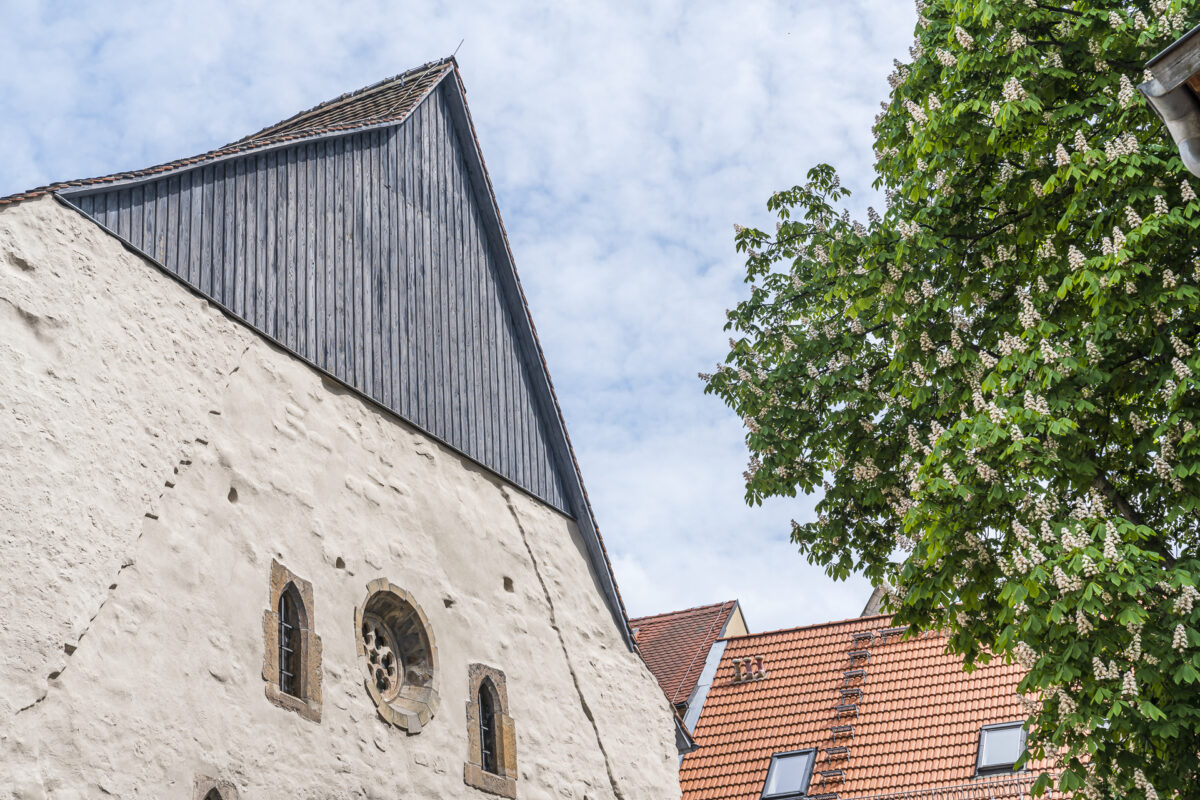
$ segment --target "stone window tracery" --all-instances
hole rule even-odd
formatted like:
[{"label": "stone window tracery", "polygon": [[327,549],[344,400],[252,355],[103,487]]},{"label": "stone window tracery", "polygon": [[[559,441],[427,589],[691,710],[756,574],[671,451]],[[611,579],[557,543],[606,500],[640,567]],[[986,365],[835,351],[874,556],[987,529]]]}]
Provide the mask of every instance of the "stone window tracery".
[{"label": "stone window tracery", "polygon": [[193,796],[194,800],[238,800],[238,793],[236,788],[229,782],[205,776],[197,775],[194,781],[194,789]]},{"label": "stone window tracery", "polygon": [[515,724],[509,712],[505,674],[498,669],[481,664],[471,664],[469,668],[469,691],[466,712],[468,727],[468,760],[464,765],[464,782],[468,785],[506,798],[515,798],[517,773]]},{"label": "stone window tracery", "polygon": [[384,579],[377,579],[368,584],[366,600],[356,609],[355,620],[359,660],[364,674],[364,684],[381,717],[386,721],[413,734],[418,733],[432,718],[439,704],[437,650],[427,618],[413,597],[407,592]]},{"label": "stone window tracery", "polygon": [[268,699],[280,707],[295,711],[305,718],[317,722],[321,720],[322,682],[321,659],[322,650],[320,637],[315,634],[313,593],[311,583],[300,578],[273,559],[270,577],[270,604],[264,614],[264,654],[263,677],[266,683],[265,692]]}]

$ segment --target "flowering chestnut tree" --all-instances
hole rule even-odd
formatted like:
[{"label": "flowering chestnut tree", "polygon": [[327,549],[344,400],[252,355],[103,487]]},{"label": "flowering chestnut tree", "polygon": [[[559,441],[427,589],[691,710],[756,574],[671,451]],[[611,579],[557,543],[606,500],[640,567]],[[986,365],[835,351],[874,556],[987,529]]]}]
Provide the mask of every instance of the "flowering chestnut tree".
[{"label": "flowering chestnut tree", "polygon": [[827,164],[811,169],[806,183],[771,196],[775,231],[737,227],[736,246],[747,254],[747,294],[728,317],[732,351],[714,374],[700,376],[745,422],[750,461],[746,476],[748,501],[821,491],[816,522],[794,523],[792,538],[806,557],[840,579],[858,570],[885,587],[897,624],[947,631],[951,648],[973,665],[995,657],[1015,659],[1029,670],[1019,689],[1030,712],[1029,755],[1055,764],[1037,783],[1088,797],[1194,797],[1200,782],[1200,259],[1200,201],[1163,126],[1136,91],[1146,60],[1200,19],[1197,0],[930,0],[921,3],[910,63],[896,64],[891,95],[875,125],[878,180],[889,206],[860,223],[838,208],[848,193]]}]

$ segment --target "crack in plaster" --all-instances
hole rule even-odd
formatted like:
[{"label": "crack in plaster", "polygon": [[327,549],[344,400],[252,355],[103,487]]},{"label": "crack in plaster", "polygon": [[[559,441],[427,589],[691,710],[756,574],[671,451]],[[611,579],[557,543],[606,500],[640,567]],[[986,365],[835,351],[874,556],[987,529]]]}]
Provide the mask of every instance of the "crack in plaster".
[{"label": "crack in plaster", "polygon": [[615,797],[619,800],[624,800],[624,795],[619,786],[615,777],[610,759],[592,712],[584,696],[562,632],[557,621],[555,608],[550,591],[542,575],[536,558],[529,543],[525,528],[513,503],[511,490],[507,487],[503,487],[503,492],[507,506],[515,522],[548,606],[551,626],[555,633],[582,709],[592,728],[599,749],[603,757],[609,783]]},{"label": "crack in plaster", "polygon": [[[56,680],[62,676],[74,655],[95,621],[99,617],[119,586],[121,574],[129,567],[135,564],[135,559],[127,556],[123,560],[107,590],[104,598],[76,638],[74,645],[63,645],[67,657],[60,668],[50,674],[48,680]],[[175,488],[180,477],[192,463],[189,445],[195,443],[207,446],[208,441],[200,436],[183,444],[184,452],[173,469],[171,479],[164,481],[163,489],[150,507],[157,509],[167,490]],[[144,513],[142,528],[129,547],[131,551],[136,550],[146,531],[146,520],[158,520],[158,514],[149,510]],[[47,698],[52,687],[48,684],[44,692],[33,702],[17,710],[13,716],[19,715],[35,707]]]}]

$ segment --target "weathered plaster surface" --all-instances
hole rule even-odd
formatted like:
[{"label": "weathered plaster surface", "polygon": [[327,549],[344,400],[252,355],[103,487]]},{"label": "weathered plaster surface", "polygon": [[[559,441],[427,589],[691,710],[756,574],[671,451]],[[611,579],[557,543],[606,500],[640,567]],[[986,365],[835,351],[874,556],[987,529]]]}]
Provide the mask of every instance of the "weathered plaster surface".
[{"label": "weathered plaster surface", "polygon": [[[671,711],[645,666],[623,646],[587,565],[578,531],[570,520],[340,388],[181,287],[93,224],[48,198],[0,211],[0,716],[0,798],[190,797],[197,774],[236,785],[243,800],[297,798],[487,797],[462,783],[468,745],[465,716],[468,664],[479,661],[503,669],[517,733],[520,798],[678,798]],[[432,722],[415,737],[382,721],[368,698],[356,660],[354,610],[374,578],[385,578],[413,593],[426,611],[438,641],[442,703]],[[313,583],[317,634],[323,639],[323,706],[319,724],[272,704],[264,694],[262,617],[268,605],[271,558]]]}]

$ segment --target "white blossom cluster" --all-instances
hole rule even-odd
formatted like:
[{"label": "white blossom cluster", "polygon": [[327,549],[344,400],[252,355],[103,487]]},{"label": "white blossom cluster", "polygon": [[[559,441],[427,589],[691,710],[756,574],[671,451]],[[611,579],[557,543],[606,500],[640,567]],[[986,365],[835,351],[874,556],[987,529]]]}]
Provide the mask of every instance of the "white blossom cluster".
[{"label": "white blossom cluster", "polygon": [[958,43],[965,51],[971,51],[975,45],[973,38],[969,35],[965,29],[960,26],[955,26],[954,33]]},{"label": "white blossom cluster", "polygon": [[1135,676],[1132,669],[1125,672],[1122,678],[1122,695],[1125,697],[1136,697],[1138,694],[1138,688]]},{"label": "white blossom cluster", "polygon": [[1197,196],[1189,181],[1185,179],[1181,183],[1181,197],[1184,202],[1190,202],[1196,200]]},{"label": "white blossom cluster", "polygon": [[1192,585],[1185,585],[1179,589],[1179,593],[1173,605],[1172,610],[1174,614],[1179,615],[1190,614],[1196,601],[1200,599],[1200,593]]},{"label": "white blossom cluster", "polygon": [[1158,796],[1155,789],[1140,769],[1135,769],[1134,774],[1134,783],[1144,794],[1146,800],[1158,800]]},{"label": "white blossom cluster", "polygon": [[1136,95],[1134,87],[1127,75],[1123,74],[1120,77],[1120,86],[1117,97],[1118,101],[1122,108],[1128,108],[1132,103]]},{"label": "white blossom cluster", "polygon": [[1104,149],[1106,157],[1110,162],[1124,156],[1135,154],[1139,152],[1139,144],[1136,138],[1133,134],[1126,132],[1105,143]]},{"label": "white blossom cluster", "polygon": [[1014,76],[1007,79],[1003,85],[1002,96],[1006,102],[1015,102],[1027,99],[1028,95],[1026,91],[1017,78]]},{"label": "white blossom cluster", "polygon": [[1187,647],[1187,638],[1185,626],[1181,623],[1175,627],[1172,642],[1172,648],[1181,652]]},{"label": "white blossom cluster", "polygon": [[1056,565],[1053,571],[1055,584],[1062,593],[1076,592],[1082,590],[1082,582],[1078,575],[1068,575],[1063,571],[1061,567]]},{"label": "white blossom cluster", "polygon": [[1070,166],[1070,156],[1064,145],[1060,143],[1056,146],[1055,155],[1055,161],[1057,167]]},{"label": "white blossom cluster", "polygon": [[1106,664],[1103,660],[1093,655],[1092,662],[1094,675],[1099,680],[1115,680],[1119,677],[1120,673],[1115,661],[1111,661]]},{"label": "white blossom cluster", "polygon": [[1050,415],[1050,403],[1046,402],[1046,398],[1041,395],[1033,395],[1029,392],[1025,392],[1025,411],[1031,411],[1035,414]]},{"label": "white blossom cluster", "polygon": [[957,61],[956,57],[949,51],[943,48],[937,48],[935,55],[940,64],[946,67],[952,67],[956,65]]}]

